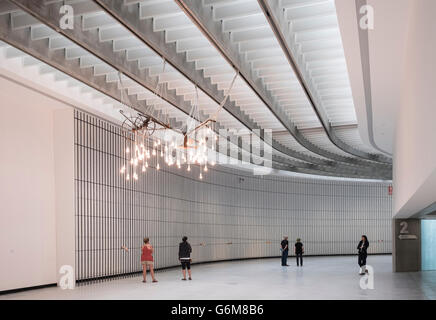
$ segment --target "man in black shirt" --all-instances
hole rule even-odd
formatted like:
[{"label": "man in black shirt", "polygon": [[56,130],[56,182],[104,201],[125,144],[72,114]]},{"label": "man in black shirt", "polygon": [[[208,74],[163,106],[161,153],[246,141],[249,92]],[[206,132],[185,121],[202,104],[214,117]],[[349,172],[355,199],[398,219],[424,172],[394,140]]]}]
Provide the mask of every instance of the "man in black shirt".
[{"label": "man in black shirt", "polygon": [[302,243],[300,238],[299,237],[296,241],[295,246],[295,253],[297,261],[297,266],[303,266],[303,256],[302,256],[304,252],[304,248],[303,243]]},{"label": "man in black shirt", "polygon": [[178,256],[182,266],[182,272],[183,276],[182,280],[186,280],[186,269],[188,270],[189,280],[192,280],[191,269],[191,260],[190,255],[192,251],[191,245],[187,242],[188,237],[184,236],[182,239],[182,241],[179,245],[179,252]]},{"label": "man in black shirt", "polygon": [[287,264],[288,250],[289,252],[288,243],[288,237],[286,236],[284,236],[284,238],[281,242],[281,246],[282,258],[281,265],[284,266],[288,266]]}]

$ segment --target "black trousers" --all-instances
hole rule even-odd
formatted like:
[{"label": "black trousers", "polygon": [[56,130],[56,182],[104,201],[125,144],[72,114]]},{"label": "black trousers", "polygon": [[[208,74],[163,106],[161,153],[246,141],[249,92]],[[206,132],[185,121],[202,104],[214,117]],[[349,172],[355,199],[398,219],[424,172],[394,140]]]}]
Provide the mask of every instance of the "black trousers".
[{"label": "black trousers", "polygon": [[190,260],[181,260],[182,271],[183,270],[187,269],[190,270],[191,268],[191,264]]},{"label": "black trousers", "polygon": [[301,266],[299,265],[303,266],[303,257],[302,253],[296,253],[296,256],[297,266]]},{"label": "black trousers", "polygon": [[282,250],[282,255],[281,264],[282,266],[286,266],[287,265],[288,251],[289,250]]},{"label": "black trousers", "polygon": [[365,253],[359,253],[358,256],[358,263],[360,267],[365,266],[366,264],[367,254]]}]

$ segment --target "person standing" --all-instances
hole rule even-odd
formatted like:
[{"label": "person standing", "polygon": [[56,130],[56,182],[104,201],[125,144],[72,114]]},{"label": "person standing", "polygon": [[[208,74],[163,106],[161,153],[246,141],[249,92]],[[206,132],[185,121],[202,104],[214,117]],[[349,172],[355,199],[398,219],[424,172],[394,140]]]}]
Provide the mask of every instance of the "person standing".
[{"label": "person standing", "polygon": [[154,250],[149,241],[149,237],[145,237],[143,240],[143,244],[141,248],[141,262],[143,270],[143,280],[144,284],[146,281],[146,279],[147,265],[149,268],[152,279],[152,282],[158,282],[155,277],[153,266],[154,262],[152,254],[153,254]]},{"label": "person standing", "polygon": [[297,266],[300,266],[301,264],[301,268],[303,265],[303,258],[304,248],[303,243],[302,243],[300,238],[297,238],[295,245],[295,253],[297,262]]},{"label": "person standing", "polygon": [[366,235],[362,235],[361,239],[357,247],[358,251],[358,262],[360,269],[360,275],[365,275],[366,271],[367,273],[366,266],[367,254],[367,250],[369,246],[369,243]]},{"label": "person standing", "polygon": [[289,248],[288,237],[286,236],[285,235],[283,239],[281,242],[281,250],[282,254],[281,265],[284,266],[288,266],[287,264],[287,260]]},{"label": "person standing", "polygon": [[188,270],[189,280],[192,280],[191,269],[191,260],[190,255],[192,251],[191,245],[187,242],[187,238],[185,235],[182,239],[182,241],[179,245],[179,254],[178,252],[180,263],[181,261],[182,268],[182,272],[183,276],[182,280],[186,280],[186,269]]}]

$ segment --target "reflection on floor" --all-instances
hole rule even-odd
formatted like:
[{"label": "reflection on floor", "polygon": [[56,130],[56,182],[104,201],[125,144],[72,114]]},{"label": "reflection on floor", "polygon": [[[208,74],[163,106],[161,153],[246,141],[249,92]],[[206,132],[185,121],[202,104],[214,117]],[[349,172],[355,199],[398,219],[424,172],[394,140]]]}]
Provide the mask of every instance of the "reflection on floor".
[{"label": "reflection on floor", "polygon": [[193,266],[193,281],[181,281],[181,273],[179,268],[158,272],[157,277],[160,283],[141,283],[141,276],[110,281],[77,287],[73,290],[64,290],[54,287],[11,294],[0,296],[0,299],[260,299],[264,300],[271,299],[436,299],[436,271],[431,271],[415,273],[392,273],[391,256],[370,256],[367,263],[374,268],[374,290],[363,290],[360,285],[361,276],[358,276],[357,257],[345,256],[347,257],[305,257],[303,268],[296,268],[293,257],[288,260],[290,267],[280,267],[280,259],[264,259],[244,261],[215,263]]}]

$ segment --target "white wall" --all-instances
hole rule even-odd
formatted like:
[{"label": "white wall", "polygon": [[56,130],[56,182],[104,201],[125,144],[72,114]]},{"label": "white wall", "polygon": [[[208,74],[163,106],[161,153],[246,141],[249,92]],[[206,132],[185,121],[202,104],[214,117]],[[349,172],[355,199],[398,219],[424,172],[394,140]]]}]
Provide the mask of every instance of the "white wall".
[{"label": "white wall", "polygon": [[409,217],[436,201],[436,131],[435,127],[436,117],[436,109],[435,94],[436,82],[435,78],[436,66],[435,58],[436,54],[436,21],[433,16],[436,11],[436,0],[417,0],[412,2],[409,22],[403,22],[409,24],[406,61],[404,67],[404,77],[402,83],[402,89],[398,92],[401,96],[401,104],[398,108],[398,116],[395,139],[394,152],[394,214],[398,218],[404,218]]},{"label": "white wall", "polygon": [[[55,283],[57,279],[56,244],[57,203],[64,202],[57,208],[68,213],[67,207],[72,205],[67,198],[57,200],[66,184],[65,180],[73,182],[73,175],[64,174],[59,177],[55,171],[55,159],[56,149],[68,154],[68,147],[54,148],[54,138],[59,130],[66,136],[73,134],[72,127],[65,126],[54,128],[54,113],[69,107],[61,103],[4,78],[0,76],[0,148],[1,152],[0,163],[0,254],[2,262],[0,266],[0,291],[33,286]],[[74,232],[74,224],[70,227]],[[70,213],[75,211],[73,206]]]}]

